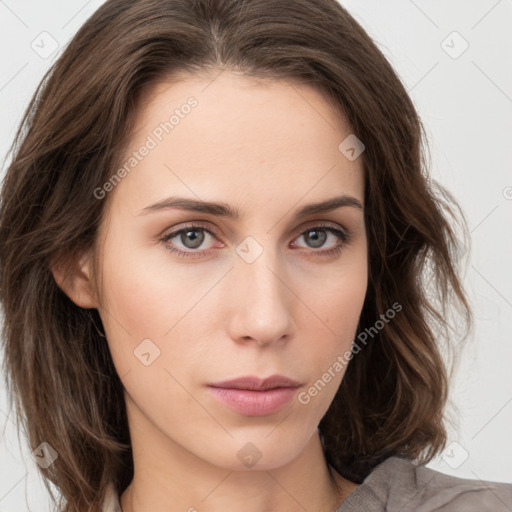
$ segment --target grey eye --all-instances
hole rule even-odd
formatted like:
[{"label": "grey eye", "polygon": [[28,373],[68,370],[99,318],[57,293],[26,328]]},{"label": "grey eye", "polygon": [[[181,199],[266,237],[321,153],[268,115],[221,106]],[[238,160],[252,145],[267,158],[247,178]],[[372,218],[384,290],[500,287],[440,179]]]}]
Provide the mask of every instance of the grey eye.
[{"label": "grey eye", "polygon": [[[309,229],[302,235],[309,244],[308,239],[311,243],[312,240],[312,247],[317,248],[323,246],[327,238],[326,230],[318,229]],[[314,236],[309,236],[312,232]]]},{"label": "grey eye", "polygon": [[195,249],[199,247],[203,243],[205,236],[203,230],[199,229],[188,229],[180,232],[180,240],[186,248],[191,249]]}]

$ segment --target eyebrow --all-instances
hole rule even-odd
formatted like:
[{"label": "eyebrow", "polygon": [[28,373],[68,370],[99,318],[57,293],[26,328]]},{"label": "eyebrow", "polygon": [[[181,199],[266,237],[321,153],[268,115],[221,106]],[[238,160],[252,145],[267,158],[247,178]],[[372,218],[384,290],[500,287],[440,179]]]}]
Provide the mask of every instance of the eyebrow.
[{"label": "eyebrow", "polygon": [[[182,197],[173,196],[162,200],[143,208],[139,214],[142,215],[167,209],[176,208],[182,210],[203,213],[223,217],[235,219],[240,218],[240,211],[226,203],[220,202],[209,202]],[[301,218],[312,214],[325,213],[335,210],[342,207],[350,207],[363,210],[363,206],[359,200],[352,196],[342,195],[321,202],[309,204],[301,208],[296,214],[296,218]]]}]

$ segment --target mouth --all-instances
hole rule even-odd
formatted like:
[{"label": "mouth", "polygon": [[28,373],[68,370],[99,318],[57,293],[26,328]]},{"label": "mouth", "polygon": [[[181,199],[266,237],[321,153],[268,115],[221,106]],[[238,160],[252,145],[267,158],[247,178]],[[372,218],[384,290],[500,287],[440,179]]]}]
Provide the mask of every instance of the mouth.
[{"label": "mouth", "polygon": [[280,375],[274,375],[264,379],[256,377],[248,376],[235,379],[212,383],[208,385],[209,392],[219,401],[231,409],[245,416],[264,416],[272,414],[284,407],[294,396],[301,383],[293,379]]}]

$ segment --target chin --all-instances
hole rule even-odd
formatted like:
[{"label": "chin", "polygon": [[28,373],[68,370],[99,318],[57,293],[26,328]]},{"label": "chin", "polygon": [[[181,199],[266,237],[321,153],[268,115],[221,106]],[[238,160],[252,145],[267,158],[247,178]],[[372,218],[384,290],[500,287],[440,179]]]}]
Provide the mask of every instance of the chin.
[{"label": "chin", "polygon": [[231,471],[272,470],[288,464],[300,455],[311,436],[308,432],[302,432],[295,434],[267,426],[259,431],[252,431],[253,435],[247,434],[230,437],[226,435],[224,440],[216,439],[205,452],[195,454],[215,465]]}]

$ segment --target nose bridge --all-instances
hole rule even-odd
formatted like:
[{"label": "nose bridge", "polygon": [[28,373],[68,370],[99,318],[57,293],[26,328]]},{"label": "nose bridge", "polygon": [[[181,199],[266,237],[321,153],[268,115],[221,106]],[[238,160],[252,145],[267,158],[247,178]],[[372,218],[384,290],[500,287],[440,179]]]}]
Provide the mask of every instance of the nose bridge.
[{"label": "nose bridge", "polygon": [[279,250],[270,245],[270,236],[261,243],[252,237],[248,237],[240,243],[236,250],[238,255],[233,274],[233,278],[237,287],[241,287],[236,294],[237,302],[234,306],[235,316],[238,320],[237,325],[238,335],[256,339],[262,343],[269,343],[280,338],[286,334],[290,334],[293,323],[293,314],[292,309],[293,295],[286,285],[286,278],[283,274]]}]

